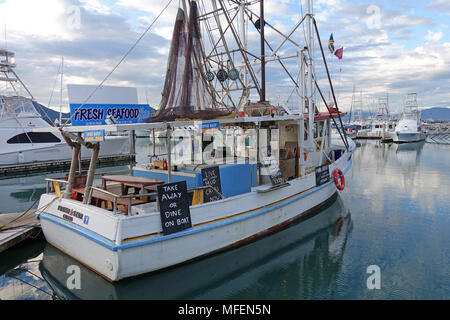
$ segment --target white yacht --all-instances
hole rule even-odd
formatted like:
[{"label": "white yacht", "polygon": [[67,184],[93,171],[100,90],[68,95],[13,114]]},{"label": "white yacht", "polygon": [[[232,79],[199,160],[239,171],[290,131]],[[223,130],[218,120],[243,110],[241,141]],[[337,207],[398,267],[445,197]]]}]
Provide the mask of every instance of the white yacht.
[{"label": "white yacht", "polygon": [[365,139],[374,139],[391,140],[394,133],[395,124],[395,120],[391,118],[388,105],[388,96],[384,97],[378,98],[378,109],[376,115],[365,120],[359,124],[358,131],[356,138]]},{"label": "white yacht", "polygon": [[420,115],[417,104],[417,93],[411,93],[407,95],[407,99],[404,110],[402,116],[395,129],[394,143],[404,143],[424,141],[425,137],[424,133],[422,132]]},{"label": "white yacht", "polygon": [[[0,70],[4,75],[0,80],[9,83],[14,90],[14,94],[10,95],[0,95],[0,165],[13,165],[21,163],[29,163],[39,161],[49,161],[70,160],[72,156],[72,150],[66,143],[60,134],[46,121],[43,118],[36,108],[36,103],[30,92],[12,69],[16,66],[14,62],[14,53],[4,50],[0,50]],[[109,136],[105,138],[100,155],[105,156],[123,153],[129,140],[127,136]],[[25,89],[32,98],[20,96],[17,90],[16,82],[20,83]],[[37,128],[46,128],[50,128],[48,132],[31,132]],[[90,151],[80,154],[82,158],[90,158]]]}]

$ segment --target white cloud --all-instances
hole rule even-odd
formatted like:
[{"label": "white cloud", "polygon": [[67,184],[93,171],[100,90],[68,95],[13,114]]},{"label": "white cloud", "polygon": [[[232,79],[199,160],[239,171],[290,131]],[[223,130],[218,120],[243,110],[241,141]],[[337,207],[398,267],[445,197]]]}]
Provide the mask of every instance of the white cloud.
[{"label": "white cloud", "polygon": [[437,32],[433,32],[429,30],[427,32],[427,36],[426,34],[425,39],[430,41],[437,42],[443,37],[443,33],[441,31]]},{"label": "white cloud", "polygon": [[66,39],[71,38],[71,32],[65,24],[69,17],[66,13],[67,7],[63,1],[55,0],[40,1],[28,0],[8,0],[0,4],[0,24],[2,27],[6,25],[8,37],[23,37],[30,36],[44,38],[62,38]]},{"label": "white cloud", "polygon": [[103,4],[101,0],[79,0],[82,5],[83,3],[83,7],[88,10],[96,12],[100,14],[109,14],[111,13],[111,9],[105,4]]}]

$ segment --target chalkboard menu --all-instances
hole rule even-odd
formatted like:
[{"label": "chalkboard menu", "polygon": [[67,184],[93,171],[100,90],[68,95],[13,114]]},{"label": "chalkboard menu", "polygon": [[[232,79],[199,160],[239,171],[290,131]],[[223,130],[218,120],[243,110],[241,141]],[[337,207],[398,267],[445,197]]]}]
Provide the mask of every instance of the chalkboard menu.
[{"label": "chalkboard menu", "polygon": [[270,179],[273,186],[275,186],[283,184],[285,181],[284,177],[280,169],[278,168],[276,172],[274,174],[270,175]]},{"label": "chalkboard menu", "polygon": [[159,204],[163,234],[166,235],[178,232],[188,228],[192,227],[189,205],[189,197],[187,191],[186,181],[180,181],[182,182],[169,183],[171,184],[158,185],[157,189]]},{"label": "chalkboard menu", "polygon": [[[202,180],[203,186],[211,186],[216,190],[221,193],[222,191],[221,186],[219,166],[213,166],[212,167],[202,168],[201,172],[202,176]],[[206,188],[204,191],[204,203],[220,200],[222,199],[221,195],[210,188]]]},{"label": "chalkboard menu", "polygon": [[319,186],[329,181],[330,179],[329,169],[329,165],[323,165],[315,168],[316,180],[316,186]]}]

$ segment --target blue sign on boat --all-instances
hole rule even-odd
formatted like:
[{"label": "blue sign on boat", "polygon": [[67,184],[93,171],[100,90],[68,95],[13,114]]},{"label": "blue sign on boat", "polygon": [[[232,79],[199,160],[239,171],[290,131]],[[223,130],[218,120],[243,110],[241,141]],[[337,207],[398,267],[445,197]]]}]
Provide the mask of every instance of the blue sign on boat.
[{"label": "blue sign on boat", "polygon": [[87,131],[83,132],[83,138],[85,142],[93,142],[91,143],[99,142],[104,142],[105,130],[90,130],[92,131]]},{"label": "blue sign on boat", "polygon": [[107,117],[112,117],[117,124],[143,123],[152,116],[152,108],[146,104],[86,104],[81,107],[81,104],[70,104],[71,116],[71,121],[72,125],[77,125],[81,126],[86,125],[102,125],[107,123],[105,121]]},{"label": "blue sign on boat", "polygon": [[207,132],[215,130],[219,130],[220,129],[220,125],[219,121],[215,121],[217,122],[202,122],[201,125],[201,132]]}]

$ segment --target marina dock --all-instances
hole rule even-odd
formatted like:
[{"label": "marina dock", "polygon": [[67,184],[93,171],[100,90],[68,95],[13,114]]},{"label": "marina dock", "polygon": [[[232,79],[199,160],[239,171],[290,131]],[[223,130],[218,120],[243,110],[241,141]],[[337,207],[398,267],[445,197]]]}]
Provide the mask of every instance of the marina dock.
[{"label": "marina dock", "polygon": [[0,214],[0,253],[30,238],[34,238],[38,236],[39,231],[40,227],[40,223],[34,214],[36,210],[28,210],[30,211],[16,213]]},{"label": "marina dock", "polygon": [[[9,165],[0,166],[0,177],[13,176],[23,174],[54,170],[62,170],[70,168],[71,159],[66,160],[47,161],[28,163]],[[130,162],[135,161],[135,153],[130,153],[126,154],[122,154],[109,156],[98,157],[98,166],[114,163],[115,164],[123,162]],[[88,168],[90,161],[90,159],[82,159],[82,166]]]}]

